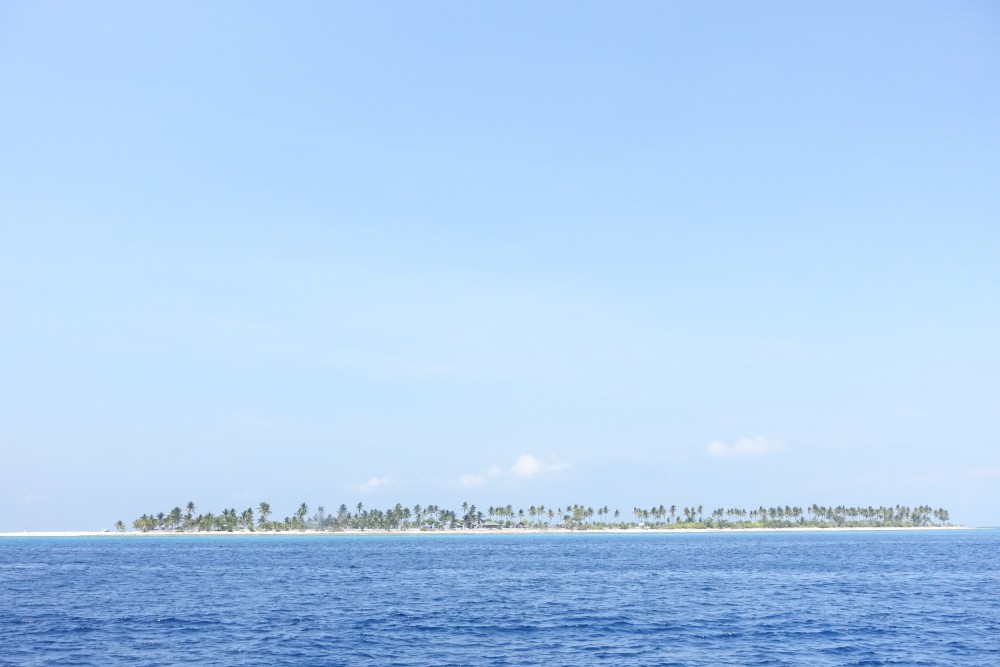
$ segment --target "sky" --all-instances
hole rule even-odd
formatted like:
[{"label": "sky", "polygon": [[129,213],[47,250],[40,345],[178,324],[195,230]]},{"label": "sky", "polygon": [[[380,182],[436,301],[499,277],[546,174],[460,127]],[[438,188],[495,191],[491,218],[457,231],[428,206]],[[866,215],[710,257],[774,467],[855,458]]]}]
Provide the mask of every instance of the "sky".
[{"label": "sky", "polygon": [[10,2],[0,4],[0,531],[97,530],[194,500],[200,512],[270,504],[278,517],[299,506],[462,505],[633,506],[933,505],[966,525],[1000,525],[1000,8],[991,2],[543,3]]}]

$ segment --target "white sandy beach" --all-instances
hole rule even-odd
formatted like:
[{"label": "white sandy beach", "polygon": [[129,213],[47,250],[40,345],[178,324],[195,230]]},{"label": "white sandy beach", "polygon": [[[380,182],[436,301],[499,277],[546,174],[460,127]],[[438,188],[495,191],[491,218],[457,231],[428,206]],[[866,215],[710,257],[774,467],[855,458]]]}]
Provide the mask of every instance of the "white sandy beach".
[{"label": "white sandy beach", "polygon": [[304,536],[313,537],[380,536],[478,536],[491,535],[506,536],[554,534],[565,535],[609,534],[663,534],[732,533],[809,532],[846,532],[976,530],[972,527],[955,525],[951,526],[863,527],[829,527],[825,528],[807,527],[763,528],[706,528],[648,529],[644,528],[569,530],[561,528],[543,529],[473,529],[422,531],[348,530],[336,532],[316,531],[234,531],[190,532],[156,531],[143,532],[133,531],[120,532],[108,531],[28,531],[0,533],[0,538],[34,537],[51,538],[86,537],[131,538],[238,537]]}]

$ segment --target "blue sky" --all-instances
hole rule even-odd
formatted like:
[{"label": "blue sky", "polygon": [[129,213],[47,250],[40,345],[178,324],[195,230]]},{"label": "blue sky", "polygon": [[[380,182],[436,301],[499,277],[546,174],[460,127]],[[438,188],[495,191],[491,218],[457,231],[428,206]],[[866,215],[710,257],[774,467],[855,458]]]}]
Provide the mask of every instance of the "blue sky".
[{"label": "blue sky", "polygon": [[299,505],[461,504],[634,505],[930,504],[971,525],[1000,524],[1000,13],[994,3],[628,3],[218,3],[203,5],[7,2],[0,15],[0,530],[96,529],[193,500],[204,511],[269,502],[280,516]]}]

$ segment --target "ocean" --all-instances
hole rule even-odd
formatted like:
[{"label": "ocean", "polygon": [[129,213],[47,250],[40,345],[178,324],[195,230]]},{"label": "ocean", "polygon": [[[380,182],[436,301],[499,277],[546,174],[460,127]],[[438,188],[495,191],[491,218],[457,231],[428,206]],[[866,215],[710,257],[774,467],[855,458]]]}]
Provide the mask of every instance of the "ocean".
[{"label": "ocean", "polygon": [[1000,665],[1000,530],[793,532],[670,534],[292,536],[0,538],[0,665],[221,665],[549,665]]}]

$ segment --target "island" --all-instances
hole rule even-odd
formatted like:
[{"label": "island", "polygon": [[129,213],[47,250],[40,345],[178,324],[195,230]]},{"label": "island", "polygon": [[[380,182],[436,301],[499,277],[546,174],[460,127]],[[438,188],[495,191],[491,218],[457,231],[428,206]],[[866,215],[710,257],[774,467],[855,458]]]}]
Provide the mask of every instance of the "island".
[{"label": "island", "polygon": [[[143,514],[131,522],[131,530],[140,533],[255,533],[311,532],[322,533],[365,532],[541,531],[682,530],[728,530],[860,528],[917,528],[952,527],[948,510],[927,505],[857,506],[813,504],[805,508],[798,506],[720,507],[706,511],[705,505],[634,507],[627,512],[605,506],[595,507],[576,504],[555,507],[540,505],[516,509],[511,505],[488,506],[485,510],[465,501],[457,510],[431,504],[408,507],[398,503],[385,509],[367,508],[360,502],[350,508],[344,503],[330,513],[321,505],[311,515],[308,503],[302,502],[292,515],[276,518],[268,501],[246,509],[226,508],[218,512],[198,513],[196,504],[190,500],[184,507],[176,506],[169,510]],[[121,519],[113,525],[117,533],[126,533],[129,527]]]}]

